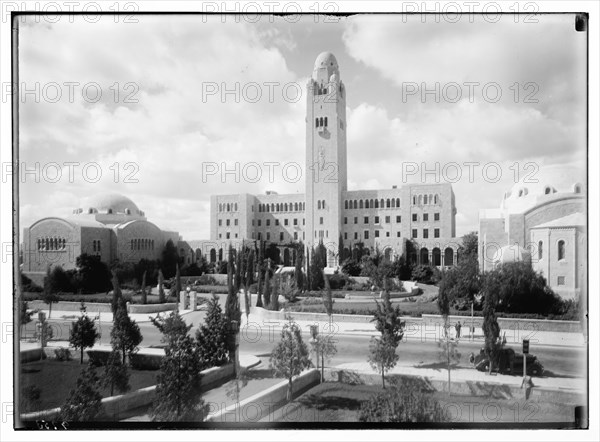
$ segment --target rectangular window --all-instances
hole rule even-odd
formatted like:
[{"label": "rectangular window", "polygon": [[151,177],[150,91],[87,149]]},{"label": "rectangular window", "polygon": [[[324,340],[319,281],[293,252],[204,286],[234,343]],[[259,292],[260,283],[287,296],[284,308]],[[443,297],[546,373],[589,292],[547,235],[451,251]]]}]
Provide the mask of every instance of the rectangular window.
[{"label": "rectangular window", "polygon": [[358,238],[358,232],[354,232],[354,239],[357,240]]},{"label": "rectangular window", "polygon": [[399,215],[397,216],[396,217],[396,223],[400,223],[401,221],[401,216]]},{"label": "rectangular window", "polygon": [[266,222],[266,226],[270,226],[270,219],[267,219]]},{"label": "rectangular window", "polygon": [[226,235],[226,239],[230,239],[230,232],[227,232]]},{"label": "rectangular window", "polygon": [[401,233],[399,230],[397,233],[397,237],[400,238],[401,237]]},{"label": "rectangular window", "polygon": [[280,232],[280,239],[279,237],[280,242],[283,242],[284,240],[284,233],[282,232]]},{"label": "rectangular window", "polygon": [[294,240],[298,240],[298,232],[294,232]]},{"label": "rectangular window", "polygon": [[369,232],[370,231],[366,230],[364,232],[364,239],[367,240],[369,239]]},{"label": "rectangular window", "polygon": [[414,213],[416,214],[412,214],[412,220],[413,222],[417,222],[418,220],[418,214]]},{"label": "rectangular window", "polygon": [[344,232],[344,239],[347,240],[348,238],[348,233],[346,232]]},{"label": "rectangular window", "polygon": [[303,225],[305,225],[305,218],[303,218]]},{"label": "rectangular window", "polygon": [[320,217],[320,223],[322,226],[323,222],[323,217]]},{"label": "rectangular window", "polygon": [[364,218],[364,224],[368,224],[369,222],[369,218],[370,217],[366,216]]},{"label": "rectangular window", "polygon": [[558,276],[557,281],[557,285],[565,285],[565,277],[563,276]]},{"label": "rectangular window", "polygon": [[[222,235],[220,232],[219,234],[219,239],[223,238],[222,237]],[[260,239],[260,238],[259,237],[259,239]]]},{"label": "rectangular window", "polygon": [[390,218],[391,220],[390,216],[386,216],[385,219],[385,223],[390,223]]},{"label": "rectangular window", "polygon": [[223,226],[222,225],[222,220],[220,219],[219,218],[218,223],[219,227]]},{"label": "rectangular window", "polygon": [[230,226],[230,219],[227,219],[226,222],[226,226]]},{"label": "rectangular window", "polygon": [[418,233],[417,229],[412,229],[412,238],[416,238],[418,237]]},{"label": "rectangular window", "polygon": [[375,216],[375,224],[379,224],[380,222],[380,218],[379,216]]},{"label": "rectangular window", "polygon": [[262,240],[262,236],[261,232],[258,232],[258,240]]},{"label": "rectangular window", "polygon": [[428,221],[428,213],[424,213],[423,216],[423,221]]},{"label": "rectangular window", "polygon": [[252,222],[252,226],[255,226],[255,221],[253,218]]},{"label": "rectangular window", "polygon": [[261,224],[261,219],[258,219],[257,222],[257,223],[260,228]]},{"label": "rectangular window", "polygon": [[238,234],[236,232],[235,234],[235,238],[238,238]]},{"label": "rectangular window", "polygon": [[428,238],[428,229],[423,229],[423,237],[424,239]]},{"label": "rectangular window", "polygon": [[303,240],[305,240],[305,232],[303,232]]},{"label": "rectangular window", "polygon": [[348,218],[346,217],[344,217],[344,224],[347,224]]},{"label": "rectangular window", "polygon": [[434,221],[439,221],[440,219],[440,214],[438,213],[434,213]]},{"label": "rectangular window", "polygon": [[238,226],[238,219],[234,219],[234,226]]},{"label": "rectangular window", "polygon": [[284,225],[287,226],[288,226],[289,222],[287,218],[285,219],[284,220]]},{"label": "rectangular window", "polygon": [[267,232],[266,235],[266,240],[270,240],[270,232]]},{"label": "rectangular window", "polygon": [[279,226],[280,224],[280,223],[279,219],[275,219],[275,226]]},{"label": "rectangular window", "polygon": [[375,230],[375,236],[377,239],[380,235],[379,234],[379,230]]},{"label": "rectangular window", "polygon": [[293,225],[296,226],[298,225],[298,220],[299,219],[295,218],[293,220]]},{"label": "rectangular window", "polygon": [[386,237],[390,237],[390,232],[388,231],[386,231]]},{"label": "rectangular window", "polygon": [[255,235],[256,237],[255,232],[252,232],[252,236],[251,234],[252,239],[255,239]]},{"label": "rectangular window", "polygon": [[358,217],[354,217],[354,224],[358,224]]},{"label": "rectangular window", "polygon": [[434,238],[439,238],[440,234],[440,230],[439,228],[435,228],[434,231]]}]

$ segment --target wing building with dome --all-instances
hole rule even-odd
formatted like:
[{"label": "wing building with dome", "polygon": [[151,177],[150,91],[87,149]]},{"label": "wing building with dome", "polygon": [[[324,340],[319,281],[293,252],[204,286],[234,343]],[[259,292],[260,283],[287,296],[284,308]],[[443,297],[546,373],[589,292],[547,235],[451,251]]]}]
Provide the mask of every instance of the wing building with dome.
[{"label": "wing building with dome", "polygon": [[145,213],[128,197],[117,194],[104,194],[84,199],[79,207],[74,209],[70,215],[63,217],[46,217],[40,219],[24,230],[23,239],[23,272],[34,281],[38,282],[42,281],[48,267],[58,265],[66,270],[75,268],[77,256],[84,254],[99,256],[102,261],[108,264],[116,260],[136,263],[143,259],[154,260],[159,259],[168,240],[172,240],[184,259],[191,260],[187,244],[181,240],[178,232],[161,230],[158,226],[147,220]]},{"label": "wing building with dome", "polygon": [[577,297],[584,288],[587,277],[587,237],[585,169],[570,165],[543,166],[535,173],[521,179],[504,195],[498,208],[481,210],[479,218],[479,239],[481,246],[479,252],[480,271],[488,271],[503,263],[519,261],[527,262],[545,277],[549,285],[556,293],[565,298]]}]

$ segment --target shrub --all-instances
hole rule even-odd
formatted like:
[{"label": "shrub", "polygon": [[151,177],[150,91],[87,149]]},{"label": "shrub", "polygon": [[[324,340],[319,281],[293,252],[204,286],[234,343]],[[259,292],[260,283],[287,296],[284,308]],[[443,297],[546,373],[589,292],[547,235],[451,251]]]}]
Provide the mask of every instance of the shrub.
[{"label": "shrub", "polygon": [[212,276],[207,274],[201,276],[196,280],[196,284],[201,285],[225,285],[223,284],[219,284],[217,280]]},{"label": "shrub", "polygon": [[67,348],[61,347],[54,349],[54,355],[56,360],[61,361],[68,361],[72,360],[72,356],[70,350]]},{"label": "shrub", "polygon": [[148,355],[135,353],[130,356],[130,360],[132,368],[139,370],[156,370],[160,369],[160,365],[164,356],[162,355]]},{"label": "shrub", "polygon": [[343,273],[336,273],[330,276],[329,275],[329,280],[330,288],[333,290],[337,290],[342,289],[349,285],[350,285],[350,281],[351,281],[349,276]]},{"label": "shrub", "polygon": [[111,352],[104,350],[86,350],[89,358],[89,363],[95,367],[104,366],[108,363],[108,360]]}]

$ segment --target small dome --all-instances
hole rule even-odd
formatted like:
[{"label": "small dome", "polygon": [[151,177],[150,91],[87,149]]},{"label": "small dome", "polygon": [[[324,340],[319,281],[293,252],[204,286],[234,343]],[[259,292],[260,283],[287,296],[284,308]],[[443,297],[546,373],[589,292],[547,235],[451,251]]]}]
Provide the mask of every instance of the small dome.
[{"label": "small dome", "polygon": [[83,204],[79,207],[87,207],[95,209],[95,211],[102,213],[110,213],[114,214],[119,213],[127,213],[128,209],[130,213],[138,213],[139,209],[135,203],[132,200],[125,196],[120,194],[103,194],[94,196],[85,199]]},{"label": "small dome", "polygon": [[530,252],[515,244],[502,247],[496,253],[493,259],[493,264],[495,265],[515,262],[519,262],[523,261],[528,262],[531,260],[531,256]]},{"label": "small dome", "polygon": [[315,70],[319,68],[325,67],[338,69],[338,63],[335,56],[330,52],[321,52],[316,59],[314,67]]}]

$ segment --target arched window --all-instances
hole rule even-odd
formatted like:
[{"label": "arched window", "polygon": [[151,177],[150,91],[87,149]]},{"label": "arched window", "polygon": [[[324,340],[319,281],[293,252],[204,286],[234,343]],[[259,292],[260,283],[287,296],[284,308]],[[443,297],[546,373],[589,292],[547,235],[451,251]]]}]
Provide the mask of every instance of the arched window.
[{"label": "arched window", "polygon": [[378,208],[379,208],[379,201],[380,200],[376,199],[374,201],[375,206],[373,207]]},{"label": "arched window", "polygon": [[426,195],[424,195],[423,204],[427,205],[428,203],[428,196]]},{"label": "arched window", "polygon": [[274,212],[275,210],[275,204],[273,203],[271,203],[271,212]]},{"label": "arched window", "polygon": [[396,207],[399,208],[400,208],[400,199],[398,198],[396,198]]},{"label": "arched window", "polygon": [[321,117],[320,120],[320,126],[323,127],[324,125],[323,117]]},{"label": "arched window", "polygon": [[374,208],[374,201],[372,198],[370,201],[370,207],[373,208]]},{"label": "arched window", "polygon": [[328,120],[326,116],[324,119],[324,126],[327,127],[328,125]]},{"label": "arched window", "polygon": [[390,208],[391,204],[390,199],[387,199],[386,202],[386,208]]},{"label": "arched window", "polygon": [[238,205],[236,202],[234,206],[235,206],[235,209],[233,210],[238,211]]},{"label": "arched window", "polygon": [[369,200],[365,200],[365,208],[368,209],[369,207]]},{"label": "arched window", "polygon": [[317,117],[315,120],[315,125],[318,129],[319,125],[319,120]]},{"label": "arched window", "polygon": [[359,202],[359,208],[362,209],[363,209],[363,202],[362,198]]},{"label": "arched window", "polygon": [[133,250],[134,250],[134,241],[132,238],[130,241],[130,249]]},{"label": "arched window", "polygon": [[108,214],[112,214],[113,213],[113,209],[111,208],[110,207],[107,211]]},{"label": "arched window", "polygon": [[353,202],[353,207],[354,209],[358,209],[358,202],[359,201],[355,200]]},{"label": "arched window", "polygon": [[231,204],[227,203],[226,208],[226,209],[229,213],[230,209],[230,205]]},{"label": "arched window", "polygon": [[276,211],[279,212],[280,212],[280,205],[278,202],[276,205]]},{"label": "arched window", "polygon": [[380,201],[380,208],[384,208],[385,206],[385,205],[383,197]]},{"label": "arched window", "polygon": [[[294,203],[294,211],[298,211],[298,203],[296,203],[298,202]],[[346,205],[347,207],[347,204]]]},{"label": "arched window", "polygon": [[438,195],[436,195],[438,194],[434,195],[434,203],[437,204],[438,204]]},{"label": "arched window", "polygon": [[582,188],[581,184],[578,183],[574,185],[574,193],[580,193],[582,192]]},{"label": "arched window", "polygon": [[422,205],[423,203],[423,197],[424,196],[420,195],[418,197],[418,205]]},{"label": "arched window", "polygon": [[318,200],[318,210],[322,209],[321,208],[321,202],[322,201]]},{"label": "arched window", "polygon": [[415,196],[413,196],[413,205],[416,205],[417,203],[417,197]]},{"label": "arched window", "polygon": [[563,240],[559,240],[561,241],[558,241],[558,260],[562,260],[565,259],[565,243]]},{"label": "arched window", "polygon": [[544,242],[540,241],[538,243],[538,257],[540,260],[543,259],[543,243]]},{"label": "arched window", "polygon": [[348,209],[348,200],[345,200],[344,207],[346,209]]}]

